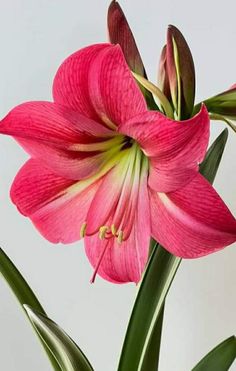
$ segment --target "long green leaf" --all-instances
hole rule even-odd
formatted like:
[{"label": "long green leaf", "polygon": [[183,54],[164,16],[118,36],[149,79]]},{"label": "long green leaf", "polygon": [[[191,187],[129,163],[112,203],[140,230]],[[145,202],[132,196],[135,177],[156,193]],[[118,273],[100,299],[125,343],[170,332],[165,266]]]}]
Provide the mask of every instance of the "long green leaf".
[{"label": "long green leaf", "polygon": [[118,370],[121,371],[144,371],[143,364],[145,357],[146,350],[148,349],[150,340],[158,317],[162,308],[167,293],[176,271],[181,260],[166,252],[160,245],[155,248],[151,256],[146,270],[144,274],[140,288],[138,293],[130,320],[121,356]]},{"label": "long green leaf", "polygon": [[[162,324],[165,298],[180,262],[179,258],[175,257],[161,247],[153,248],[153,240],[150,249],[152,253],[141,283],[140,287],[133,309],[130,319],[122,351],[118,371],[156,371],[159,357],[159,353]],[[218,169],[227,140],[228,132],[226,128],[214,142],[208,151],[205,159],[200,168],[200,173],[211,182],[213,182]]]},{"label": "long green leaf", "polygon": [[[24,304],[28,304],[33,308],[44,314],[46,314],[43,308],[39,302],[37,298],[28,284],[21,274],[12,262],[0,247],[0,272],[3,276],[17,298],[21,306]],[[42,343],[48,356],[53,367],[55,371],[62,371],[58,364],[54,357],[45,345]]]},{"label": "long green leaf", "polygon": [[24,305],[24,307],[29,317],[29,318],[38,334],[51,352],[55,357],[61,367],[62,371],[93,371],[93,369],[89,362],[83,353],[80,349],[70,337],[54,322],[45,315],[36,311],[28,306],[29,305]]},{"label": "long green leaf", "polygon": [[157,321],[154,327],[153,332],[151,337],[146,351],[144,357],[142,364],[142,370],[145,371],[145,370],[154,371],[158,370],[160,351],[161,343],[161,339],[163,323],[164,315],[165,303],[164,303],[161,310]]},{"label": "long green leaf", "polygon": [[192,370],[193,371],[228,371],[233,362],[235,361],[236,357],[236,340],[235,336],[232,336],[227,339],[221,343],[208,353]]},{"label": "long green leaf", "polygon": [[228,130],[227,128],[222,131],[222,132],[216,139],[213,143],[208,150],[204,160],[200,166],[200,173],[212,184],[213,184],[218,168],[220,164],[221,160],[224,150],[228,137]]}]

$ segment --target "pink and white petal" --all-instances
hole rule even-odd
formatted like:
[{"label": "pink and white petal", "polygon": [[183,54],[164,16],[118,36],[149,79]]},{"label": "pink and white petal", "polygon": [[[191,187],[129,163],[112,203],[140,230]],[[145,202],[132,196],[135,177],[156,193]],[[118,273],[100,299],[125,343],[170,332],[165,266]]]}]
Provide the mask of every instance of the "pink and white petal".
[{"label": "pink and white petal", "polygon": [[203,104],[200,112],[191,119],[183,121],[176,121],[168,118],[159,112],[153,111],[148,111],[139,115],[131,120],[119,126],[118,131],[121,133],[129,136],[137,141],[144,152],[147,156],[156,160],[160,166],[168,167],[172,168],[176,165],[185,167],[191,165],[195,167],[197,163],[200,163],[204,158],[208,144],[209,138],[209,126],[210,122],[208,112],[205,106]]},{"label": "pink and white petal", "polygon": [[95,110],[101,119],[110,127],[115,127],[125,122],[135,116],[147,110],[147,106],[144,98],[128,67],[121,49],[119,45],[113,46],[111,46],[105,49],[98,54],[96,59],[92,62],[88,77],[89,89],[89,93],[91,101]]},{"label": "pink and white petal", "polygon": [[70,180],[61,177],[51,172],[51,170],[43,166],[41,161],[30,159],[19,171],[11,187],[11,198],[14,203],[22,214],[30,218],[36,227],[45,238],[54,243],[62,242],[63,243],[70,243],[80,239],[80,230],[83,223],[86,219],[87,212],[92,199],[99,185],[99,182],[91,184],[87,186],[78,186],[79,182],[76,183]]},{"label": "pink and white petal", "polygon": [[62,150],[48,146],[43,143],[37,142],[31,140],[14,137],[31,157],[39,160],[53,172],[63,177],[74,180],[80,180],[88,177],[93,175],[97,173],[104,163],[105,158],[103,153],[91,152],[82,152]]},{"label": "pink and white petal", "polygon": [[125,161],[124,157],[120,162],[109,171],[103,179],[99,188],[92,202],[87,215],[87,225],[86,234],[91,235],[98,232],[99,228],[106,225],[110,217],[114,215],[120,198],[123,191],[125,181],[127,174],[129,170],[129,161]]},{"label": "pink and white petal", "polygon": [[236,221],[230,211],[210,184],[199,174],[189,183],[180,190],[168,194],[160,193],[150,190],[151,210],[152,236],[157,240],[169,251],[175,255],[185,258],[195,258],[209,254],[221,249],[236,241]]},{"label": "pink and white petal", "polygon": [[54,101],[58,104],[63,105],[76,111],[77,112],[82,114],[97,121],[98,115],[94,109],[89,95],[88,82],[88,76],[92,63],[103,50],[110,47],[110,44],[96,44],[84,48],[74,53],[64,61],[58,70],[54,79],[53,88],[53,95]]},{"label": "pink and white petal", "polygon": [[[108,140],[111,136],[111,131],[105,128],[104,126],[74,112],[49,102],[30,102],[19,105],[15,108],[1,121],[0,128],[1,133],[14,136],[23,148],[33,157],[41,159],[43,162],[59,175],[73,179],[81,179],[95,173],[104,161],[102,154],[98,152],[94,151],[89,152],[90,147],[95,144],[99,144],[103,141]],[[79,152],[79,143],[88,148],[86,152]]]},{"label": "pink and white petal", "polygon": [[128,239],[119,244],[114,236],[108,239],[100,240],[97,235],[85,237],[85,248],[89,261],[100,276],[109,281],[114,283],[139,282],[148,258],[148,254],[150,237],[150,219],[149,198],[147,188],[143,187],[140,191],[139,199],[136,210],[135,218],[132,230]]}]

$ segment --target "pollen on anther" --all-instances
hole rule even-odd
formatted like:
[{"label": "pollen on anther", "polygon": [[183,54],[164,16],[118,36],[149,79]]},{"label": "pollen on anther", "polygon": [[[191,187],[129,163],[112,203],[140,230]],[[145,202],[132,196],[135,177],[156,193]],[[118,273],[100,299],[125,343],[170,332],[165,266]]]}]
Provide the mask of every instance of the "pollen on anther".
[{"label": "pollen on anther", "polygon": [[80,232],[80,237],[83,238],[85,237],[87,224],[88,223],[84,222],[81,227]]},{"label": "pollen on anther", "polygon": [[104,239],[107,231],[109,228],[106,226],[102,226],[101,228],[100,226],[99,233],[99,237],[100,239]]},{"label": "pollen on anther", "polygon": [[117,230],[114,224],[112,224],[111,227],[111,231],[114,236],[116,236]]},{"label": "pollen on anther", "polygon": [[118,234],[117,240],[119,244],[121,244],[123,240],[123,231],[119,231]]}]

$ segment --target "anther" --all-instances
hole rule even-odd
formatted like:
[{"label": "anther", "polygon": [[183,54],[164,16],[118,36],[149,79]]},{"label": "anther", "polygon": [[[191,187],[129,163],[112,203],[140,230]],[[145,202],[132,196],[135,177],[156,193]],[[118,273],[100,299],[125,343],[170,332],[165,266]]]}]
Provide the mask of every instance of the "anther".
[{"label": "anther", "polygon": [[121,244],[123,240],[123,231],[119,231],[118,234],[118,235],[117,239],[119,244]]},{"label": "anther", "polygon": [[112,224],[111,227],[111,231],[114,236],[116,236],[117,230],[114,224]]},{"label": "anther", "polygon": [[81,227],[80,232],[80,237],[83,238],[85,237],[87,224],[88,223],[84,222]]},{"label": "anther", "polygon": [[102,226],[101,228],[100,226],[99,233],[99,237],[100,239],[104,239],[107,231],[109,228],[106,226]]}]

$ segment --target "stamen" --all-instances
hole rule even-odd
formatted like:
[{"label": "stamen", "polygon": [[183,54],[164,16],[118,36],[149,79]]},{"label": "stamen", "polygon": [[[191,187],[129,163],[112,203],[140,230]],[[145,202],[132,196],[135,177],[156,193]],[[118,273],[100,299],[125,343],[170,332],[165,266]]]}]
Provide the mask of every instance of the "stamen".
[{"label": "stamen", "polygon": [[105,226],[101,226],[103,227],[100,227],[99,232],[99,237],[100,239],[104,239],[107,231],[108,231],[109,227]]},{"label": "stamen", "polygon": [[112,224],[111,227],[111,231],[114,236],[116,236],[117,230],[114,224]]},{"label": "stamen", "polygon": [[87,224],[88,223],[84,222],[81,227],[80,232],[80,237],[83,238],[85,237]]},{"label": "stamen", "polygon": [[95,267],[93,275],[90,281],[90,283],[94,283],[98,270],[103,258],[108,246],[108,243],[105,243],[104,246],[103,250],[102,250],[97,262],[97,263]]},{"label": "stamen", "polygon": [[118,234],[118,235],[117,239],[119,244],[121,244],[123,240],[123,231],[119,231]]},{"label": "stamen", "polygon": [[101,117],[102,121],[111,129],[115,131],[117,130],[117,126],[104,114],[102,114]]}]

